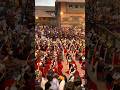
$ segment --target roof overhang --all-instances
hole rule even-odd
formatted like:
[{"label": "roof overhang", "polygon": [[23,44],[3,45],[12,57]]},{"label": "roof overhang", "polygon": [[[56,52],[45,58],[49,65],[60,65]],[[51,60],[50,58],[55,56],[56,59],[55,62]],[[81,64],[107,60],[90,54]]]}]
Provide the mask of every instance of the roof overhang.
[{"label": "roof overhang", "polygon": [[44,11],[38,10],[35,11],[35,16],[38,17],[46,17],[53,18],[56,17],[49,14]]},{"label": "roof overhang", "polygon": [[85,0],[56,0],[56,2],[76,2],[79,3],[77,2],[81,3],[85,3]]}]

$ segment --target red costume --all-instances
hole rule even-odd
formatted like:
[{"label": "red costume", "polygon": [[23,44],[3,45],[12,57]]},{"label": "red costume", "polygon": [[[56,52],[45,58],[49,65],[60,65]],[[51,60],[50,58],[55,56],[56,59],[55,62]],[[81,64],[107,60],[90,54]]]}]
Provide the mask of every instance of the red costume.
[{"label": "red costume", "polygon": [[119,65],[120,60],[120,56],[119,52],[114,52],[113,55],[113,60],[112,61],[113,65]]},{"label": "red costume", "polygon": [[62,70],[63,66],[61,62],[59,60],[58,65],[58,74],[61,75],[62,75]]}]

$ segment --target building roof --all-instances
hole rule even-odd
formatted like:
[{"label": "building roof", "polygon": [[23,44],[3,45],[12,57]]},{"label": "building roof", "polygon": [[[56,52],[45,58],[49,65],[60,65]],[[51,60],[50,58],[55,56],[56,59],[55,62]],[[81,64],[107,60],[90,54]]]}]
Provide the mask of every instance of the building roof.
[{"label": "building roof", "polygon": [[56,0],[56,2],[78,2],[85,3],[85,0]]},{"label": "building roof", "polygon": [[35,6],[35,16],[38,17],[55,17],[55,16],[50,14],[49,12],[48,14],[48,10],[50,12],[55,12],[55,7],[51,6]]},{"label": "building roof", "polygon": [[35,6],[35,10],[39,10],[48,11],[55,11],[55,7],[53,6]]},{"label": "building roof", "polygon": [[51,15],[44,11],[40,10],[36,10],[35,12],[35,16],[38,17],[55,17]]}]

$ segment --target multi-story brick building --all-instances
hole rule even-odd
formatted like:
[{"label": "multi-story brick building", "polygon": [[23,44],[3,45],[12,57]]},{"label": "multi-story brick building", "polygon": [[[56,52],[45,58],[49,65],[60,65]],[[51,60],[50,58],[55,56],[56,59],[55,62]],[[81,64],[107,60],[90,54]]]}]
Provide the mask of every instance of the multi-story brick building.
[{"label": "multi-story brick building", "polygon": [[59,25],[64,26],[78,25],[78,26],[82,24],[84,24],[85,20],[85,0],[56,0],[55,6],[56,10],[56,14],[57,20]]}]

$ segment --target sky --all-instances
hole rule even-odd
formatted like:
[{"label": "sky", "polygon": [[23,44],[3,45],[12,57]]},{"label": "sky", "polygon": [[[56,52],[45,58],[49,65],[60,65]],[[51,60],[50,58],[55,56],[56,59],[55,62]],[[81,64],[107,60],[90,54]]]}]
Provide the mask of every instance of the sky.
[{"label": "sky", "polygon": [[55,0],[35,0],[35,6],[55,6]]}]

